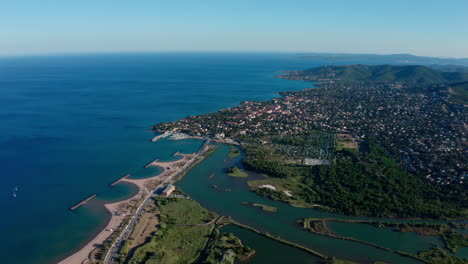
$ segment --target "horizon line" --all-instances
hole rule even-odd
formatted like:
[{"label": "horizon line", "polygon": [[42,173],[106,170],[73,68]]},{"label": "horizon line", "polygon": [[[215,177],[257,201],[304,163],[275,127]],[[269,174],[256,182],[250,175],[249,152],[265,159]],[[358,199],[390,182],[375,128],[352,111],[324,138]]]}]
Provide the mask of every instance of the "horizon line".
[{"label": "horizon line", "polygon": [[247,54],[251,53],[264,54],[287,54],[306,55],[310,54],[325,55],[363,55],[386,56],[406,55],[410,56],[427,58],[448,59],[461,60],[468,59],[468,57],[433,56],[423,55],[418,55],[410,53],[374,53],[332,52],[326,51],[322,52],[318,51],[277,51],[273,50],[269,51],[267,50],[263,51],[255,50],[250,51],[248,50],[157,50],[139,51],[124,50],[120,51],[87,51],[81,52],[75,51],[59,52],[43,53],[39,52],[33,53],[0,54],[0,58],[11,58],[30,57],[69,56],[92,55],[105,55],[128,54],[152,54],[175,53],[243,53]]}]

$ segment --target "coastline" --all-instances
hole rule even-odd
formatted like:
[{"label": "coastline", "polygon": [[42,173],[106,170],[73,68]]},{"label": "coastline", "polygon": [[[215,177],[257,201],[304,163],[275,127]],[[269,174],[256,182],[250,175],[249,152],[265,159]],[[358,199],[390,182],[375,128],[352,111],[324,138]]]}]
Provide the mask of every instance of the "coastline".
[{"label": "coastline", "polygon": [[[238,104],[245,100],[268,100],[277,96],[277,91],[302,89],[303,84],[291,85],[270,78],[285,66],[291,60],[282,56],[271,55],[274,61],[265,65],[262,57],[252,59],[252,55],[234,56],[219,54],[215,56],[179,54],[144,55],[127,54],[131,57],[143,58],[145,63],[129,60],[122,64],[122,68],[106,67],[122,59],[119,55],[102,57],[102,68],[94,69],[92,76],[88,76],[89,69],[96,63],[94,56],[74,56],[62,61],[44,57],[39,61],[35,58],[10,63],[19,67],[27,66],[30,62],[41,66],[40,71],[29,69],[28,73],[36,79],[46,73],[54,73],[58,64],[66,72],[81,74],[48,75],[43,81],[51,91],[61,91],[42,94],[39,101],[33,90],[25,90],[24,98],[32,98],[31,103],[45,106],[43,111],[55,117],[47,121],[47,128],[27,125],[37,121],[35,116],[15,116],[14,108],[23,109],[23,105],[16,105],[11,102],[11,121],[20,120],[15,126],[4,126],[14,144],[5,145],[4,153],[27,153],[34,151],[43,154],[44,160],[37,159],[27,166],[22,166],[25,182],[15,180],[19,172],[15,170],[16,163],[7,163],[6,174],[16,176],[6,178],[5,187],[18,185],[21,190],[18,194],[18,199],[11,199],[9,189],[3,198],[8,204],[9,216],[2,220],[4,235],[13,239],[5,242],[2,257],[5,262],[56,263],[74,253],[86,244],[106,226],[111,216],[103,208],[102,200],[106,194],[105,202],[115,202],[133,196],[137,191],[133,185],[120,184],[114,191],[106,186],[129,171],[137,177],[150,177],[162,171],[158,168],[153,172],[143,170],[141,165],[152,160],[154,154],[159,155],[160,151],[164,152],[163,158],[177,150],[177,142],[164,142],[163,146],[148,147],[154,134],[148,128],[155,123],[177,120],[187,114],[209,113]],[[89,98],[84,96],[72,96],[79,90],[73,89],[63,89],[64,85],[86,80],[93,84],[97,75],[109,77],[100,81],[99,89],[88,89],[90,97],[99,101],[99,108],[75,108],[77,124],[69,127],[70,117],[63,114],[70,110],[70,105],[89,105]],[[63,161],[47,172],[48,176],[41,181],[41,188],[35,188],[34,184],[37,179],[29,180],[45,162],[52,163],[48,155],[55,155]],[[142,67],[141,77],[169,83],[175,89],[163,90],[149,82],[134,82],[134,66]],[[17,235],[23,232],[26,225],[32,230],[27,236],[36,241],[47,239],[48,243],[31,243],[27,254],[22,256],[24,239]],[[74,213],[68,210],[70,206],[94,193],[98,194],[97,198]],[[243,76],[242,83],[251,89],[239,89],[237,69],[260,72],[261,74]],[[165,60],[173,61],[177,58],[191,70],[178,72],[178,64],[166,64]],[[39,195],[40,199],[32,199],[23,210],[17,210],[25,198]],[[3,80],[14,83],[17,78],[15,71]],[[210,63],[223,59],[224,63],[215,68],[209,68]],[[67,104],[41,104],[42,100],[56,102],[65,100]],[[200,83],[200,91],[195,91],[187,82]],[[206,78],[198,77],[209,71],[219,73]],[[151,65],[161,65],[161,71],[153,71]],[[114,82],[119,82],[130,81],[123,86],[113,86]],[[89,118],[83,118],[92,115],[97,121],[91,125]],[[47,224],[49,219],[54,219],[57,225]],[[175,101],[181,95],[185,96],[183,102]],[[20,217],[27,211],[30,217]],[[117,159],[121,166],[113,166]],[[70,177],[62,177],[65,170]],[[175,79],[166,79],[172,73]],[[58,206],[41,206],[45,203]],[[76,166],[77,160],[84,166]],[[101,89],[101,84],[110,90]],[[111,128],[113,133],[104,133]],[[224,96],[217,96],[221,90]],[[27,118],[28,122],[22,122],[23,118]],[[202,102],[198,96],[203,95]],[[94,218],[87,218],[88,214]]]},{"label": "coastline", "polygon": [[133,207],[139,207],[159,189],[166,184],[170,184],[177,180],[179,174],[184,173],[187,169],[191,169],[193,164],[197,161],[200,156],[209,149],[209,139],[196,153],[186,154],[176,153],[172,156],[180,156],[181,158],[175,161],[161,162],[156,160],[148,164],[145,168],[152,166],[162,167],[163,171],[157,175],[142,179],[137,179],[121,178],[118,183],[113,186],[123,182],[131,183],[137,186],[138,192],[130,198],[117,202],[104,204],[104,206],[111,215],[111,216],[106,226],[83,247],[76,252],[64,259],[58,262],[58,264],[85,264],[90,262],[93,252],[101,247],[106,240],[125,224],[126,220],[132,217],[137,212],[131,209]]},{"label": "coastline", "polygon": [[121,201],[113,203],[108,204],[104,204],[104,206],[111,215],[111,217],[103,230],[97,234],[94,238],[78,251],[58,263],[59,264],[83,264],[88,263],[89,257],[93,250],[99,247],[95,245],[102,245],[105,240],[112,234],[112,230],[117,229],[123,222],[125,218],[125,215],[114,215],[113,212],[117,210],[123,205],[126,204],[136,197],[137,195],[141,193],[140,189],[139,192],[134,196],[128,199]]}]

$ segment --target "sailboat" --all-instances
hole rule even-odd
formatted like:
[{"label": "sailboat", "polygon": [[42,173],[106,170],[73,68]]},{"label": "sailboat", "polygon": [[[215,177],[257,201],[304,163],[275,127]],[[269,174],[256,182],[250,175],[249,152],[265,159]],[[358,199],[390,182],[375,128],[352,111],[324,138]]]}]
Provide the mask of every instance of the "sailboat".
[{"label": "sailboat", "polygon": [[18,187],[16,185],[13,189],[13,192],[12,197],[14,198],[18,197],[17,196],[16,192],[18,191]]}]

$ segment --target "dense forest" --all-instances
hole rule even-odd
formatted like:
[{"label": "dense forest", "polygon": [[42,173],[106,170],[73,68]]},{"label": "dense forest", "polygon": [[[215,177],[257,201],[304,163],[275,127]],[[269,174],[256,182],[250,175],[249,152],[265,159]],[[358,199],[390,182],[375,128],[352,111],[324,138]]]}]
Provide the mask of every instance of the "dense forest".
[{"label": "dense forest", "polygon": [[452,93],[451,97],[450,98],[452,102],[462,104],[468,104],[468,81],[464,82],[460,82],[451,84],[450,86]]},{"label": "dense forest", "polygon": [[[268,176],[284,178],[302,176],[303,192],[299,194],[302,200],[311,204],[320,204],[337,212],[352,215],[358,215],[378,217],[417,217],[434,219],[439,218],[449,218],[466,217],[467,212],[463,206],[467,199],[466,192],[467,185],[456,185],[443,189],[439,186],[417,176],[410,174],[400,167],[394,160],[390,158],[386,150],[372,142],[368,142],[364,152],[346,149],[337,152],[332,165],[328,166],[301,166],[286,164],[281,156],[267,151],[264,147],[251,144],[245,148],[247,154],[243,162],[247,168],[270,175]],[[259,193],[271,196],[273,191],[261,190]]]},{"label": "dense forest", "polygon": [[293,72],[289,73],[297,77],[307,78],[305,77],[310,76],[316,78],[331,78],[343,81],[375,81],[398,82],[410,82],[423,84],[434,83],[441,83],[461,81],[468,81],[468,72],[443,71],[447,69],[436,70],[425,66],[413,65],[396,66],[392,65],[378,65],[372,66],[356,64],[355,65],[337,66],[325,66],[313,68],[302,71]]}]

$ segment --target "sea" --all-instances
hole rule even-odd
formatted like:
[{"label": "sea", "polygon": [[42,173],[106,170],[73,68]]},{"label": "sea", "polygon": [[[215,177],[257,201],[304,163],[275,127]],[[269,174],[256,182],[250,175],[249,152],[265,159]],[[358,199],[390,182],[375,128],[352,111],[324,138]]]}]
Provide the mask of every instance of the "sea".
[{"label": "sea", "polygon": [[[283,80],[273,77],[282,71],[303,69],[321,64],[291,53],[128,53],[124,54],[85,54],[7,57],[0,58],[0,235],[0,258],[2,263],[17,264],[33,264],[54,263],[79,249],[106,225],[111,215],[102,207],[103,202],[115,201],[129,197],[136,191],[134,186],[122,184],[110,189],[109,183],[130,172],[135,178],[156,175],[158,170],[148,171],[141,168],[152,159],[170,160],[174,151],[193,152],[199,147],[200,141],[182,142],[164,140],[156,143],[149,142],[154,135],[150,128],[155,123],[172,121],[191,115],[207,113],[234,106],[245,100],[267,100],[279,96],[277,92],[306,89],[313,86],[309,83]],[[93,194],[98,195],[91,203],[73,212],[69,210],[72,205]]]},{"label": "sea", "polygon": [[[312,83],[274,78],[283,71],[305,69],[322,65],[360,63],[358,56],[348,61],[328,59],[320,60],[294,53],[205,53],[162,53],[84,54],[4,57],[0,58],[0,220],[0,263],[17,264],[41,264],[56,263],[77,251],[105,227],[111,216],[102,204],[128,198],[136,194],[136,187],[129,184],[119,184],[114,187],[108,185],[129,172],[135,178],[154,176],[160,172],[159,168],[143,169],[153,159],[172,160],[174,152],[191,153],[199,149],[204,141],[192,139],[176,141],[164,139],[151,143],[155,134],[150,127],[156,123],[173,121],[187,116],[208,113],[239,105],[243,101],[251,100],[262,101],[278,97],[280,91],[294,91],[313,87]],[[365,263],[380,261],[387,263],[420,263],[415,260],[394,253],[357,243],[315,235],[300,229],[296,221],[308,217],[321,217],[350,218],[345,216],[333,215],[311,209],[294,208],[288,205],[259,196],[249,190],[245,179],[233,178],[225,175],[226,168],[239,163],[242,155],[233,159],[228,158],[229,146],[219,145],[217,151],[189,172],[177,186],[205,207],[263,231],[306,246],[329,256]],[[400,250],[414,254],[437,245],[444,247],[443,241],[438,237],[395,232],[361,224],[334,223],[330,227],[336,233],[383,245],[395,251]],[[250,263],[256,264],[285,263],[321,263],[320,259],[297,249],[233,226],[227,226],[224,231],[233,233],[258,252]],[[245,205],[244,202],[255,202],[277,207],[278,211],[273,215]],[[97,195],[92,201],[72,212],[69,208],[90,195]],[[457,254],[468,259],[468,248],[461,248]]]}]

